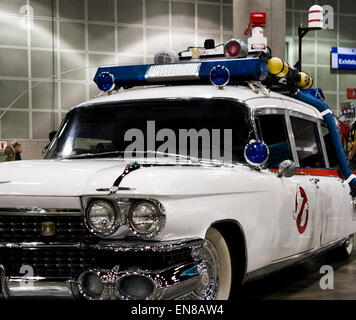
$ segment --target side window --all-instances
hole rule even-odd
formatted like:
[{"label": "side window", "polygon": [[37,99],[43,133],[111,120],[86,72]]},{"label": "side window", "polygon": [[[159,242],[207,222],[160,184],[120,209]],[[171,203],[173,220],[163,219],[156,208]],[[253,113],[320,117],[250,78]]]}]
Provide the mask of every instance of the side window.
[{"label": "side window", "polygon": [[305,168],[316,168],[325,167],[324,162],[321,151],[321,148],[318,131],[317,124],[311,121],[290,116],[295,141],[297,154],[299,159],[300,167]]},{"label": "side window", "polygon": [[263,115],[256,118],[256,124],[263,141],[266,143],[269,149],[270,153],[269,159],[267,165],[270,168],[278,168],[280,163],[285,160],[293,160],[293,159],[289,142],[287,129],[285,122],[285,115]]},{"label": "side window", "polygon": [[323,136],[325,144],[327,154],[329,162],[330,167],[333,168],[337,168],[338,166],[336,155],[334,150],[333,145],[328,127],[324,121],[321,126]]}]

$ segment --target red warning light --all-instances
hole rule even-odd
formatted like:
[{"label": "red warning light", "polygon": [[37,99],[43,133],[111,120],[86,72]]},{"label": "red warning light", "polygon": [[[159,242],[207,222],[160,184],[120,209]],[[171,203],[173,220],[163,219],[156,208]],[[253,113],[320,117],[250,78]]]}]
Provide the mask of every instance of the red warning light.
[{"label": "red warning light", "polygon": [[260,24],[265,25],[266,23],[266,12],[251,12],[250,15],[250,23],[255,24]]},{"label": "red warning light", "polygon": [[236,43],[232,43],[228,46],[227,50],[228,54],[232,57],[233,57],[237,56],[240,52],[240,46]]},{"label": "red warning light", "polygon": [[267,19],[266,16],[266,12],[251,12],[250,15],[250,21],[248,26],[246,30],[245,31],[245,35],[247,35],[251,34],[252,29],[258,27],[260,27],[265,28]]}]

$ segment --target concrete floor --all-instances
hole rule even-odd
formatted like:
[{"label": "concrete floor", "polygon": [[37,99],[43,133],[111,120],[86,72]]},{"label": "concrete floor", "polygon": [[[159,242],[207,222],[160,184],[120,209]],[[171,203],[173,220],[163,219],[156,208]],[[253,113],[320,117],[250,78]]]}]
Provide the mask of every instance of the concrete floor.
[{"label": "concrete floor", "polygon": [[[325,255],[318,256],[305,263],[288,268],[256,281],[246,284],[242,290],[242,295],[243,299],[252,300],[256,300],[260,299],[267,300],[336,300],[356,300],[356,249],[353,253],[348,261],[339,262],[332,258]],[[322,290],[320,287],[320,278],[325,275],[319,272],[322,265],[329,265],[333,267],[334,271],[334,290]]]}]

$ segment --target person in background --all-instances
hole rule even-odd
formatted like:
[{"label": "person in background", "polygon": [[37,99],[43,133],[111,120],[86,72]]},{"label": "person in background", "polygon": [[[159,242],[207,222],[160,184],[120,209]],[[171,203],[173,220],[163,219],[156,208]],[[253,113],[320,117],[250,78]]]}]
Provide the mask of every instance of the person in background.
[{"label": "person in background", "polygon": [[12,146],[14,148],[15,152],[15,161],[23,160],[21,158],[22,148],[21,144],[19,142],[15,142]]},{"label": "person in background", "polygon": [[356,156],[355,158],[356,152],[356,122],[355,120],[351,126],[350,135],[350,152],[348,156],[349,165],[351,170],[356,170]]},{"label": "person in background", "polygon": [[339,120],[337,121],[340,134],[340,136],[344,151],[346,155],[350,153],[348,151],[349,149],[349,144],[348,146],[349,140],[349,138],[351,133],[349,127],[343,122]]},{"label": "person in background", "polygon": [[44,156],[47,151],[48,148],[50,144],[54,138],[56,134],[57,131],[53,131],[49,133],[49,142],[42,150],[42,156]]}]

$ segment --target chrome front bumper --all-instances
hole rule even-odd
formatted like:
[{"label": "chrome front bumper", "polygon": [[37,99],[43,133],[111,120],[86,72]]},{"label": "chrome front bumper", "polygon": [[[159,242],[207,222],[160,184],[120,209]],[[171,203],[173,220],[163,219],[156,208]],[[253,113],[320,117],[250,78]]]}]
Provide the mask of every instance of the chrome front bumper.
[{"label": "chrome front bumper", "polygon": [[[128,242],[122,243],[119,247],[116,242],[109,246],[94,245],[106,250],[111,249],[113,254],[118,251],[139,251],[154,250],[167,251],[183,247],[192,249],[192,260],[183,262],[162,270],[147,270],[142,267],[133,267],[122,271],[119,264],[110,270],[87,269],[76,279],[33,277],[7,277],[5,267],[0,263],[0,297],[7,299],[16,298],[29,298],[33,297],[74,299],[81,298],[92,300],[97,300],[164,299],[175,299],[180,298],[193,299],[195,291],[200,290],[208,284],[209,278],[206,267],[200,258],[199,253],[205,242],[204,240],[195,240],[190,242],[160,243],[152,244],[142,243],[134,247]],[[100,293],[92,294],[87,280],[89,276],[100,284]]]}]

